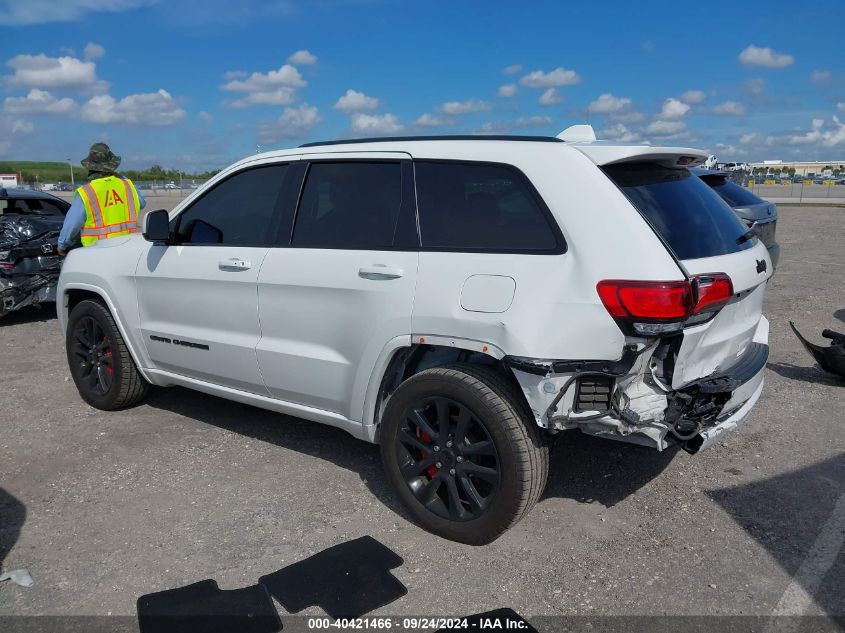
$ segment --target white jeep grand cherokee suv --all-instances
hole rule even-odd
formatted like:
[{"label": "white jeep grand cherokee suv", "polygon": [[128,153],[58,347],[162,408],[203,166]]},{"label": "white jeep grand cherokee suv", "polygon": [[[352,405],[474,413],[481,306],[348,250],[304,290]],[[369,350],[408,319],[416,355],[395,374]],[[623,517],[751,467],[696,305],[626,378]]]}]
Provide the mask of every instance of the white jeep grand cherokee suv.
[{"label": "white jeep grand cherokee suv", "polygon": [[576,130],[560,137],[442,137],[381,139],[320,143],[249,157],[228,168],[169,212],[155,210],[144,217],[144,234],[107,239],[70,253],[60,276],[58,311],[72,376],[83,399],[99,409],[114,410],[140,402],[150,385],[177,385],[341,428],[362,440],[379,443],[387,478],[408,511],[426,530],[473,545],[491,542],[526,514],[543,492],[548,470],[550,436],[568,429],[663,449],[674,443],[696,453],[741,424],[761,394],[769,325],[761,314],[765,287],[773,269],[766,250],[711,188],[687,170],[708,157],[696,149],[603,144]]}]

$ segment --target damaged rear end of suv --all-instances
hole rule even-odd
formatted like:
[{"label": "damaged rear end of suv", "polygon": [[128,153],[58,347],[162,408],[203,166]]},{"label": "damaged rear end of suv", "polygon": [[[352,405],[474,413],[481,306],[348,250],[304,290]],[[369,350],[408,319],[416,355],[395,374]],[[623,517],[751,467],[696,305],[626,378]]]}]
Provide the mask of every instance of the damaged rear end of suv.
[{"label": "damaged rear end of suv", "polygon": [[600,279],[594,289],[625,339],[620,359],[615,361],[542,360],[510,357],[504,360],[517,375],[539,425],[552,431],[578,429],[592,435],[644,445],[662,450],[675,443],[693,454],[712,445],[741,425],[763,391],[763,372],[768,356],[768,322],[762,314],[764,288],[773,271],[767,248],[741,224],[728,206],[685,167],[698,162],[703,156],[693,151],[650,148],[641,151],[590,142],[578,148],[595,162],[647,224],[674,261],[675,269],[663,279],[648,280],[624,278]]}]

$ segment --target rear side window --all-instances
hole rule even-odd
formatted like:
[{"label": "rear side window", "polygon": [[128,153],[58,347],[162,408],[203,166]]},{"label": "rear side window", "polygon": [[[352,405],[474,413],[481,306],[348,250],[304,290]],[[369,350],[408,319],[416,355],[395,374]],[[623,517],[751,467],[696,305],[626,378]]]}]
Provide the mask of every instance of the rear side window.
[{"label": "rear side window", "polygon": [[401,167],[399,162],[348,162],[312,163],[309,168],[295,221],[292,243],[294,247],[361,249],[374,250],[392,248],[398,222],[402,196],[401,183]]},{"label": "rear side window", "polygon": [[745,188],[740,186],[733,182],[722,177],[718,177],[714,179],[703,178],[703,180],[714,189],[719,196],[732,207],[746,207],[766,202]]},{"label": "rear side window", "polygon": [[563,240],[552,227],[547,211],[535,190],[520,172],[510,166],[494,164],[428,161],[415,161],[415,172],[421,243],[423,248],[454,250],[503,252],[563,252]]},{"label": "rear side window", "polygon": [[685,169],[672,169],[653,163],[623,163],[604,167],[604,171],[625,194],[663,240],[667,243],[678,259],[694,259],[734,253],[752,247],[753,241],[745,241],[741,244],[737,241],[747,230],[731,209],[708,185]]}]

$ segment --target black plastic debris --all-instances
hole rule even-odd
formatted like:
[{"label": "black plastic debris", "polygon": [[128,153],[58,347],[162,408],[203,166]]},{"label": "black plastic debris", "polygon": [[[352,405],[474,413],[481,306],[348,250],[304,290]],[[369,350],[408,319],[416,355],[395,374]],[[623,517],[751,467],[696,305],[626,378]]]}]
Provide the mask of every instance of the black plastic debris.
[{"label": "black plastic debris", "polygon": [[[461,625],[465,619],[467,625],[466,630],[489,630],[487,631],[498,630],[502,631],[509,630],[520,631],[524,633],[538,633],[536,629],[516,612],[508,607],[495,610],[472,615],[462,618]],[[443,628],[438,630],[434,633],[447,633],[456,629]]]},{"label": "black plastic debris", "polygon": [[54,301],[62,260],[57,251],[57,243],[63,220],[63,216],[46,216],[0,215],[0,318],[13,311],[31,305]]},{"label": "black plastic debris", "polygon": [[845,377],[845,335],[829,329],[824,329],[821,337],[831,340],[830,346],[826,347],[821,346],[811,343],[800,334],[793,322],[790,321],[790,326],[798,338],[807,350],[813,357],[822,369],[830,373]]},{"label": "black plastic debris", "polygon": [[271,595],[290,613],[296,613],[310,606],[318,605],[332,618],[356,618],[398,599],[407,593],[407,588],[388,571],[402,565],[404,561],[400,556],[370,536],[365,536],[354,540],[334,546],[304,560],[260,578],[259,583],[265,586]]},{"label": "black plastic debris", "polygon": [[282,623],[272,600],[263,586],[257,585],[235,590],[220,590],[215,580],[208,579],[183,587],[145,595],[137,600],[138,623],[141,633],[232,633],[274,633],[282,630]]}]

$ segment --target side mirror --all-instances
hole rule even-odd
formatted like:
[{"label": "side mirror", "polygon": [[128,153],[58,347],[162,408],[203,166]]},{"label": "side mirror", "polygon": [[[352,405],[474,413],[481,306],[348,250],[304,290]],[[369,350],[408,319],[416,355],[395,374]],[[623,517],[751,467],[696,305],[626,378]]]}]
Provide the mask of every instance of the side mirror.
[{"label": "side mirror", "polygon": [[148,213],[144,216],[143,223],[143,237],[148,241],[158,244],[168,244],[170,240],[170,231],[169,216],[166,210],[160,209]]}]

